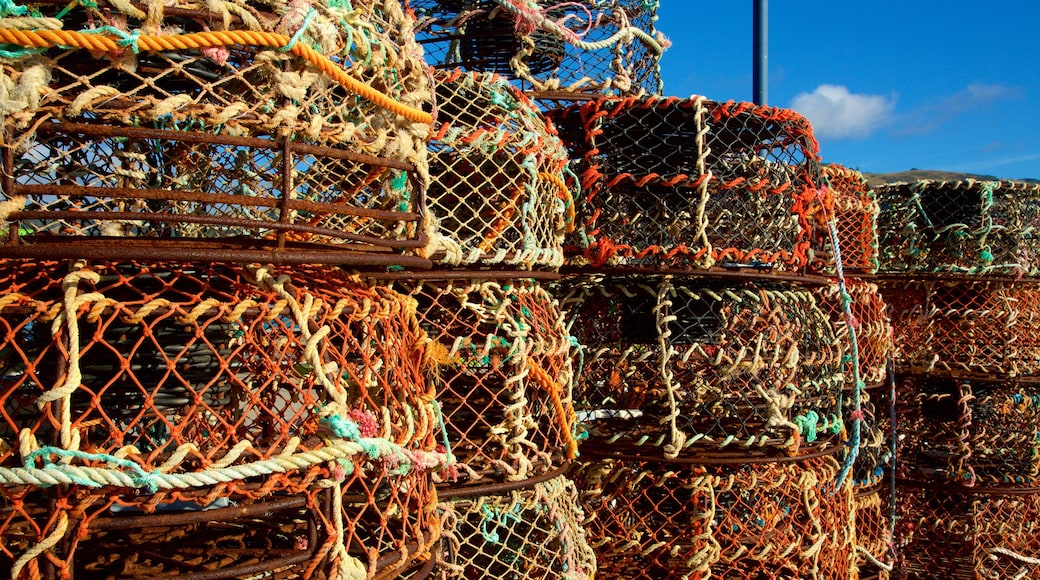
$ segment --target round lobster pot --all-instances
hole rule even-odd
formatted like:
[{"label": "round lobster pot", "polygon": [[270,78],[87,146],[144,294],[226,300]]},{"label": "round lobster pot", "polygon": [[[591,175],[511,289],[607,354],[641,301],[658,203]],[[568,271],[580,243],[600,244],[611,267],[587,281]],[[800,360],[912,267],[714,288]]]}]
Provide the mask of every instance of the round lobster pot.
[{"label": "round lobster pot", "polygon": [[823,178],[829,188],[833,203],[832,216],[835,221],[834,236],[828,235],[825,240],[820,240],[814,248],[814,267],[832,275],[837,272],[832,237],[836,236],[843,270],[847,273],[874,274],[878,268],[878,219],[879,207],[873,191],[861,173],[836,164],[826,164],[821,166]]},{"label": "round lobster pot", "polygon": [[556,268],[563,263],[563,237],[566,230],[573,228],[573,204],[564,175],[567,164],[567,153],[552,127],[524,95],[498,75],[455,72],[435,73],[438,102],[438,125],[429,145],[430,181],[427,197],[432,232],[428,252],[435,261],[450,264],[506,264],[521,268]]},{"label": "round lobster pot", "polygon": [[1040,374],[1040,285],[1027,281],[947,279],[917,280],[885,279],[878,282],[892,320],[896,366],[903,372],[960,378],[976,378],[995,381],[1011,379],[1019,381],[1035,381]]},{"label": "round lobster pot", "polygon": [[589,518],[586,526],[590,542],[596,552],[600,574],[613,578],[654,579],[667,577],[702,578],[744,578],[777,577],[835,579],[851,577],[854,557],[854,538],[851,487],[835,488],[838,463],[827,456],[794,461],[705,466],[640,459],[587,460],[575,477],[582,505]]},{"label": "round lobster pot", "polygon": [[1000,383],[920,377],[907,377],[901,380],[897,397],[897,420],[900,443],[899,473],[903,477],[922,477],[962,486],[1017,486],[1040,487],[1040,393],[1032,384]]},{"label": "round lobster pot", "polygon": [[1035,258],[1040,250],[1040,244],[1032,233],[1040,224],[1040,185],[1006,181],[977,181],[969,179],[964,181],[896,183],[877,188],[876,193],[881,210],[878,220],[880,259],[879,271],[885,273],[945,273],[1018,277],[1040,275]]},{"label": "round lobster pot", "polygon": [[[43,44],[44,49],[21,49],[25,56],[9,59],[0,73],[18,95],[4,119],[3,170],[7,178],[0,196],[0,257],[47,259],[82,258],[348,264],[360,267],[394,265],[429,268],[429,261],[412,254],[426,242],[421,221],[426,148],[432,93],[411,32],[412,22],[396,0],[360,0],[341,7],[307,11],[286,3],[243,2],[215,14],[194,3],[172,2],[146,13],[130,3],[88,3],[64,9],[56,4],[35,4],[36,30],[0,30],[5,46]],[[366,43],[354,43],[355,27],[364,28]],[[57,21],[63,28],[59,39],[51,29]]]},{"label": "round lobster pot", "polygon": [[686,281],[664,277],[634,279],[593,277],[571,286],[563,304],[574,334],[585,349],[584,369],[575,392],[576,409],[592,435],[586,445],[609,445],[611,449],[639,449],[632,453],[668,456],[755,452],[796,454],[803,444],[827,445],[841,428],[839,399],[843,383],[840,342],[810,291],[766,282]]},{"label": "round lobster pot", "polygon": [[1034,491],[1022,493],[1002,493],[991,490],[973,490],[964,489],[939,491],[934,484],[920,487],[901,484],[897,503],[896,550],[900,556],[891,574],[891,578],[931,578],[940,570],[943,578],[970,580],[981,578],[1031,578],[1040,574],[1037,562],[1040,557],[1040,532],[1035,524],[1040,510],[1040,496]]},{"label": "round lobster pot", "polygon": [[106,465],[102,455],[117,454],[135,470],[180,474],[338,447],[336,441],[385,438],[406,449],[432,450],[437,414],[426,379],[424,337],[415,317],[414,302],[385,289],[371,288],[338,270],[298,268],[290,271],[205,265],[121,263],[74,264],[8,261],[0,263],[0,361],[4,362],[0,380],[2,467],[26,463],[25,451],[51,445],[56,450],[35,457],[47,464],[71,461],[99,467]]},{"label": "round lobster pot", "polygon": [[865,578],[881,576],[885,572],[884,567],[890,566],[892,559],[890,555],[891,535],[890,519],[886,509],[887,507],[880,497],[889,492],[881,486],[857,490],[853,499],[853,508],[855,520],[858,575],[852,578]]},{"label": "round lobster pot", "polygon": [[534,482],[524,482],[510,490],[491,492],[477,496],[458,496],[441,493],[443,501],[439,506],[444,523],[443,549],[435,567],[433,578],[563,578],[579,580],[593,578],[596,571],[595,555],[587,540],[583,513],[577,502],[577,494],[574,484],[564,475]]},{"label": "round lobster pot", "polygon": [[446,441],[455,460],[451,474],[442,474],[446,489],[524,480],[553,471],[577,455],[576,420],[571,395],[577,349],[572,346],[556,300],[536,280],[521,278],[478,278],[434,279],[439,273],[431,273],[427,280],[395,282],[395,288],[417,301],[419,322],[432,341],[426,346],[436,364],[433,382],[444,423]]},{"label": "round lobster pot", "polygon": [[808,121],[792,111],[733,102],[717,103],[698,97],[690,98],[598,99],[549,113],[570,148],[581,177],[583,197],[577,209],[576,231],[568,263],[598,267],[699,270],[715,267],[769,271],[800,272],[809,267],[813,243],[826,237],[826,208],[829,204],[829,190],[822,189],[817,147]]},{"label": "round lobster pot", "polygon": [[[857,343],[859,380],[867,386],[876,386],[884,383],[887,373],[887,364],[893,347],[892,330],[885,302],[876,284],[851,277],[843,283]],[[828,285],[813,290],[820,307],[830,318],[836,337],[845,344],[843,349],[846,354],[845,375],[846,385],[850,388],[855,385],[855,374],[851,364],[853,348],[844,307],[845,298],[841,285],[833,279]]]},{"label": "round lobster pot", "polygon": [[564,3],[474,0],[409,0],[408,5],[417,15],[416,38],[423,48],[427,62],[435,68],[457,68],[478,72],[493,72],[509,77],[525,90],[562,98],[575,94],[602,93],[626,95],[659,94],[662,90],[659,60],[668,43],[655,29],[657,4],[633,0],[611,0],[607,2],[588,0]]}]

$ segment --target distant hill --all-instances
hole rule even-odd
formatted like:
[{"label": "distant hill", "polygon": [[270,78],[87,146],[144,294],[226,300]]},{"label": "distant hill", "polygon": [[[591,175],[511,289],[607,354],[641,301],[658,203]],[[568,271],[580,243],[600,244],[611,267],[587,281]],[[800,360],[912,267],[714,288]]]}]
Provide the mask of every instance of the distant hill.
[{"label": "distant hill", "polygon": [[892,183],[926,180],[939,181],[952,181],[968,179],[985,180],[999,180],[1020,181],[1034,183],[1040,183],[1038,179],[1016,179],[996,177],[991,175],[986,175],[929,170],[912,169],[907,171],[888,173],[863,173],[864,176],[872,187]]}]

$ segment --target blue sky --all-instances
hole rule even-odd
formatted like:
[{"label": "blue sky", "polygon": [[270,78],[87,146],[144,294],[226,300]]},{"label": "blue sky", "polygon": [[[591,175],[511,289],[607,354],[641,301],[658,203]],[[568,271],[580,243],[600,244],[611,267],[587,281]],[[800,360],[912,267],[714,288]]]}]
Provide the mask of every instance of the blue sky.
[{"label": "blue sky", "polygon": [[[795,109],[812,120],[823,160],[868,172],[895,172],[913,168],[988,174],[1003,178],[1040,178],[1040,0],[974,2],[965,1],[883,0],[860,1],[774,0],[769,3],[769,105]],[[660,0],[658,28],[673,42],[661,61],[665,94],[683,97],[696,94],[717,100],[752,100],[752,0],[702,2],[695,0]]]}]

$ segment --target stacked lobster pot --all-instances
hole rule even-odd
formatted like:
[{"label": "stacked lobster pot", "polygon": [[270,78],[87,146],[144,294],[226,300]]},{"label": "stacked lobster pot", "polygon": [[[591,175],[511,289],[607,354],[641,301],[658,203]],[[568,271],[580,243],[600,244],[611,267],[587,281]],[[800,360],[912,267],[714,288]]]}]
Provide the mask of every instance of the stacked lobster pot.
[{"label": "stacked lobster pot", "polygon": [[428,148],[427,220],[430,239],[426,254],[437,264],[433,270],[388,272],[379,276],[380,283],[414,300],[434,370],[431,379],[443,420],[442,447],[452,457],[449,468],[435,475],[443,537],[431,573],[434,578],[592,578],[596,570],[595,556],[586,538],[574,483],[568,474],[579,443],[571,391],[580,368],[579,351],[566,330],[558,301],[543,285],[559,276],[565,231],[573,227],[574,205],[570,193],[576,185],[566,172],[569,161],[561,139],[532,102],[506,78],[490,72],[434,71],[437,120]]},{"label": "stacked lobster pot", "polygon": [[[850,441],[846,462],[851,463],[850,480],[854,490],[858,576],[863,579],[875,576],[881,568],[890,567],[890,553],[892,520],[881,498],[890,498],[892,489],[891,467],[895,455],[891,433],[892,387],[888,370],[892,347],[892,332],[886,305],[875,282],[870,279],[878,267],[877,221],[879,206],[866,179],[857,171],[831,164],[823,166],[823,174],[832,195],[833,210],[828,214],[834,216],[828,227],[832,243],[824,246],[816,255],[813,267],[828,278],[828,284],[814,289],[815,295],[832,322],[836,336],[845,342],[842,366],[845,382],[844,402]],[[836,249],[841,256],[830,256]]]},{"label": "stacked lobster pot", "polygon": [[898,554],[893,577],[930,577],[939,568],[950,578],[1025,578],[1040,575],[1040,534],[1035,523],[1040,500],[1037,412],[1040,345],[1037,341],[1040,299],[1034,230],[1040,225],[1040,186],[1025,183],[964,180],[892,184],[878,189],[882,288],[892,316],[898,384],[896,415],[900,444],[894,512],[898,515],[895,537]]},{"label": "stacked lobster pot", "polygon": [[838,484],[852,466],[842,464],[848,438],[844,418],[848,341],[839,316],[827,310],[829,279],[820,273],[834,268],[834,251],[824,252],[835,201],[824,181],[809,123],[791,111],[739,103],[717,103],[701,98],[607,98],[550,112],[570,150],[581,185],[561,293],[570,330],[584,347],[582,370],[574,396],[576,412],[587,434],[576,479],[600,573],[610,578],[757,578],[761,577],[848,578],[854,571],[855,533],[852,486]]},{"label": "stacked lobster pot", "polygon": [[448,453],[439,447],[440,419],[429,377],[439,356],[420,325],[415,298],[367,283],[340,268],[431,267],[416,251],[426,245],[423,202],[432,90],[411,31],[413,24],[397,1],[364,0],[326,5],[294,2],[164,2],[144,4],[104,1],[4,6],[0,35],[5,46],[0,229],[0,567],[9,578],[299,577],[375,578],[429,566],[442,528],[432,475],[447,465]]}]

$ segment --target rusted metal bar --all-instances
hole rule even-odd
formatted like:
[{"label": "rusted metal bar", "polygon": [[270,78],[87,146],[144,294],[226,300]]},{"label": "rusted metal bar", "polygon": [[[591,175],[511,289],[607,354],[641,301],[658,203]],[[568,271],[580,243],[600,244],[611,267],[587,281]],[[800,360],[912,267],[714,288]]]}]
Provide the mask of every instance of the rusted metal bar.
[{"label": "rusted metal bar", "polygon": [[400,280],[445,281],[454,280],[513,280],[524,279],[544,281],[555,281],[561,278],[560,274],[554,272],[538,271],[478,270],[430,270],[422,272],[383,272],[370,275],[372,279],[389,281]]},{"label": "rusted metal bar", "polygon": [[155,527],[180,526],[211,521],[231,521],[242,518],[260,515],[270,512],[306,507],[307,498],[304,494],[299,496],[241,506],[186,512],[145,514],[123,517],[99,518],[92,520],[88,526],[89,530],[116,530]]},{"label": "rusted metal bar", "polygon": [[568,462],[552,471],[523,480],[497,483],[472,485],[461,487],[453,486],[438,490],[438,499],[478,498],[483,496],[503,494],[515,490],[528,488],[559,476],[564,475],[570,471],[572,464]]},{"label": "rusted metal bar", "polygon": [[[732,465],[781,463],[796,462],[836,454],[843,446],[834,444],[816,446],[813,452],[790,456],[782,454],[770,455],[753,455],[749,453],[735,453],[731,454],[699,451],[695,454],[687,457],[682,456],[672,459],[665,459],[660,456],[634,454],[614,451],[615,445],[600,448],[593,443],[586,443],[581,447],[582,456],[637,461],[648,461],[659,463],[703,465]],[[829,444],[837,441],[828,441]]]}]

